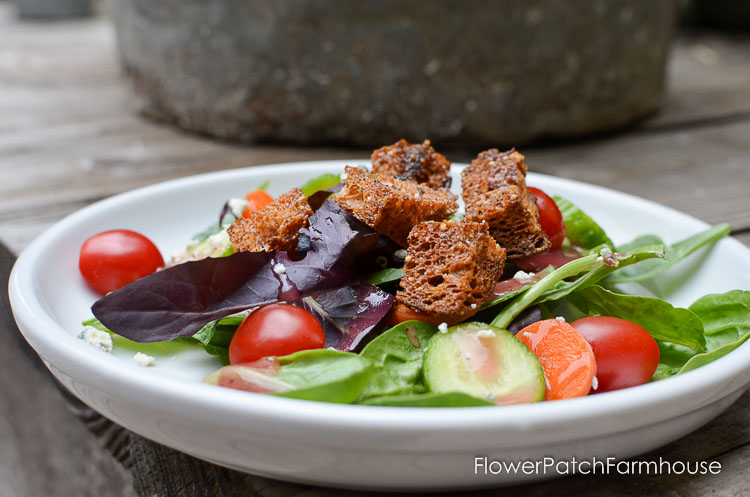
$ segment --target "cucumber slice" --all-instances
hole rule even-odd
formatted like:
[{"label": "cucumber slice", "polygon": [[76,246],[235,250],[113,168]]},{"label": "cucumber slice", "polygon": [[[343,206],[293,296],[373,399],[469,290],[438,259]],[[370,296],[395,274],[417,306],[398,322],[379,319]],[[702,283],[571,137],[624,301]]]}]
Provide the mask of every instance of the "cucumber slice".
[{"label": "cucumber slice", "polygon": [[492,401],[500,405],[524,403],[542,401],[545,393],[545,382],[543,369],[535,355],[520,341],[512,334],[506,330],[482,323],[472,322],[450,327],[447,333],[436,333],[430,340],[429,345],[424,357],[424,376],[426,385],[431,392],[439,393],[458,392]]}]

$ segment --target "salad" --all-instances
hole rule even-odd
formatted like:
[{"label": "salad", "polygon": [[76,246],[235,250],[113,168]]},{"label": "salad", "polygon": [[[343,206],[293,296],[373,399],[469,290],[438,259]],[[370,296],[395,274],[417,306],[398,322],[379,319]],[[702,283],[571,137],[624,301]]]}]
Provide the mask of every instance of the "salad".
[{"label": "salad", "polygon": [[[731,231],[724,223],[668,246],[654,233],[616,246],[594,219],[569,200],[553,196],[526,184],[527,164],[518,150],[481,152],[461,174],[461,198],[451,192],[451,163],[428,143],[412,144],[403,140],[373,151],[371,170],[347,166],[340,174],[325,174],[275,198],[267,193],[268,183],[253,188],[244,198],[233,198],[217,208],[218,221],[188,242],[185,250],[165,262],[158,248],[143,235],[122,229],[92,235],[82,246],[79,259],[81,275],[102,297],[92,306],[93,318],[84,321],[80,338],[106,352],[112,352],[113,338],[140,343],[177,343],[216,356],[216,369],[203,382],[250,392],[319,401],[387,406],[448,407],[501,405],[566,399],[632,387],[685,373],[730,353],[750,337],[750,290],[705,295],[686,308],[677,308],[658,296],[650,282],[700,248],[711,245]],[[154,365],[154,357],[138,352],[133,358],[144,367]]]}]

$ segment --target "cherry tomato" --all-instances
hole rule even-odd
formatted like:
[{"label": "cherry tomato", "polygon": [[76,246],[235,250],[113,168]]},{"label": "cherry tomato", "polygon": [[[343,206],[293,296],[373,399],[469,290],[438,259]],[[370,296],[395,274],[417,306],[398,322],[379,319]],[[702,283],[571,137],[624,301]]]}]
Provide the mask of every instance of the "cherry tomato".
[{"label": "cherry tomato", "polygon": [[88,284],[100,293],[105,294],[118,289],[136,280],[152,273],[165,264],[157,247],[146,237],[136,232],[127,230],[112,230],[100,233],[91,237],[85,241],[81,249],[79,259],[79,268],[82,275]]},{"label": "cherry tomato", "polygon": [[[425,312],[417,311],[413,310],[407,306],[402,304],[395,304],[385,318],[387,325],[394,326],[406,321],[415,320],[431,324],[437,326],[446,321],[444,318],[432,315]],[[457,324],[448,321],[448,325]]]},{"label": "cherry tomato", "polygon": [[258,189],[248,193],[246,196],[246,198],[248,205],[243,212],[243,217],[249,217],[250,212],[256,211],[261,209],[265,207],[275,200],[267,193],[263,190]]},{"label": "cherry tomato", "polygon": [[660,353],[657,343],[645,329],[637,324],[623,319],[603,316],[593,316],[577,320],[570,324],[590,343],[598,366],[597,376],[598,386],[593,392],[605,392],[638,385],[648,382],[656,370],[660,359]]},{"label": "cherry tomato", "polygon": [[551,243],[550,250],[555,250],[560,248],[565,237],[565,227],[562,215],[554,200],[541,190],[534,187],[528,187],[528,190],[535,199],[539,211],[540,217],[539,221],[541,226]]},{"label": "cherry tomato", "polygon": [[240,324],[229,345],[229,360],[232,365],[256,361],[264,357],[287,355],[302,350],[321,348],[325,346],[325,336],[322,327],[317,319],[309,312],[301,308],[288,304],[279,303],[268,305],[255,310]]}]

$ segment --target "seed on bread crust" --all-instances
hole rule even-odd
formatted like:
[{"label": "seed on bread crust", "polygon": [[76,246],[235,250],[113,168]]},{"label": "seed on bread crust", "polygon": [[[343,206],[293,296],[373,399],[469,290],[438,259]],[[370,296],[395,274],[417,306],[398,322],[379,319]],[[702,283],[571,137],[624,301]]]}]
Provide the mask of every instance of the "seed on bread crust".
[{"label": "seed on bread crust", "polygon": [[396,143],[374,150],[371,157],[373,173],[393,176],[406,180],[412,180],[436,188],[449,188],[451,184],[450,168],[451,164],[443,155],[435,151],[428,139],[421,144],[412,144],[402,138]]},{"label": "seed on bread crust", "polygon": [[402,289],[397,292],[397,301],[414,310],[425,312],[438,317],[449,323],[457,323],[475,314],[490,295],[502,273],[505,260],[505,252],[489,234],[487,224],[463,220],[441,222],[429,221],[418,224],[411,231],[408,238],[409,257],[404,268],[405,274],[400,283]]},{"label": "seed on bread crust", "polygon": [[258,252],[276,250],[291,252],[296,249],[301,229],[308,226],[310,217],[313,212],[300,188],[294,188],[288,192],[281,195],[271,203],[262,209],[250,212],[249,217],[238,219],[228,229],[228,233],[235,251]]},{"label": "seed on bread crust", "polygon": [[387,236],[403,247],[407,247],[407,238],[412,227],[421,222],[429,220],[441,221],[455,213],[458,208],[457,197],[445,188],[433,188],[410,181],[401,180],[391,176],[367,173],[358,168],[347,166],[345,171],[346,175],[344,187],[335,195],[334,199],[342,209],[350,213],[357,219],[383,235]]}]

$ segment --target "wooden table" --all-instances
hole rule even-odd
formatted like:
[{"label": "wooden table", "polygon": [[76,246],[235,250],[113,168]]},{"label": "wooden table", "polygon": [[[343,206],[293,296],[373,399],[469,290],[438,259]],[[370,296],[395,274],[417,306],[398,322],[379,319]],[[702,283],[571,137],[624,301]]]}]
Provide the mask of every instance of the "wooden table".
[{"label": "wooden table", "polygon": [[[88,204],[118,192],[172,178],[221,169],[286,161],[366,157],[369,151],[335,148],[301,148],[261,145],[249,147],[217,142],[144,120],[133,113],[129,91],[118,70],[111,28],[104,19],[41,24],[20,23],[13,18],[9,5],[0,1],[0,242],[11,250],[0,247],[0,273],[7,275],[15,255],[38,233],[64,216]],[[750,244],[750,38],[694,33],[679,38],[670,65],[670,91],[662,111],[624,132],[568,143],[522,148],[532,170],[607,186],[658,201],[712,223],[730,222],[738,239]],[[60,391],[17,333],[2,292],[0,363],[6,368],[0,376],[0,496],[105,496],[263,495],[268,497],[352,495],[344,492],[288,484],[226,470],[151,443],[113,424]],[[717,476],[577,477],[521,487],[481,492],[476,495],[580,495],[661,496],[742,495],[750,492],[750,394],[745,395],[713,423],[651,454],[673,460],[719,460],[725,469]],[[477,150],[447,151],[455,162],[470,159]]]}]

